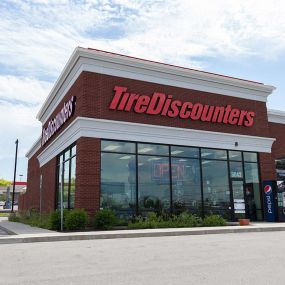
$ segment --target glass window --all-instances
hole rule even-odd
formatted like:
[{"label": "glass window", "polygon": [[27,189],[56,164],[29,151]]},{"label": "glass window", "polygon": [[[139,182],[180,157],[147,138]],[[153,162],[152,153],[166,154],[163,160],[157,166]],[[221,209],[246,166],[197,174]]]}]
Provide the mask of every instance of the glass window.
[{"label": "glass window", "polygon": [[101,153],[101,190],[100,207],[104,209],[108,208],[114,210],[118,216],[122,218],[131,216],[135,213],[136,193],[136,166],[135,155],[127,154],[123,154]]},{"label": "glass window", "polygon": [[64,155],[64,159],[65,161],[70,158],[70,149],[69,149],[65,151]]},{"label": "glass window", "polygon": [[151,144],[138,144],[138,152],[139,154],[154,155],[169,155],[169,148],[167,145]]},{"label": "glass window", "polygon": [[172,180],[173,202],[173,211],[178,212],[188,211],[194,214],[201,215],[202,213],[201,192],[200,169],[200,165],[199,160],[195,159],[177,158],[172,158],[171,162],[172,172]]},{"label": "glass window", "polygon": [[[101,190],[100,204],[101,208],[109,208],[113,210],[122,218],[131,216],[137,213],[144,215],[150,211],[160,212],[172,210],[176,213],[187,211],[199,215],[218,214],[229,220],[249,213],[249,218],[253,220],[262,220],[262,206],[260,192],[260,185],[257,153],[240,151],[180,146],[171,146],[159,144],[101,140]],[[73,183],[72,177],[75,176],[75,168],[71,160],[69,198],[70,207],[74,207],[75,178]],[[285,164],[277,160],[277,171],[285,171]],[[202,159],[200,162],[200,150]],[[71,152],[73,156],[73,147]]]},{"label": "glass window", "polygon": [[71,161],[71,168],[70,185],[70,208],[72,209],[74,208],[75,192],[75,187],[76,171],[76,157],[73,157]]},{"label": "glass window", "polygon": [[229,160],[242,161],[242,153],[239,151],[229,151]]},{"label": "glass window", "polygon": [[227,219],[231,219],[231,211],[230,207],[231,205],[229,184],[228,177],[228,169],[227,162],[225,161],[204,160],[202,163],[203,183],[204,205],[205,214],[219,214]]},{"label": "glass window", "polygon": [[175,146],[171,146],[171,156],[179,157],[183,157],[198,158],[199,156],[199,150],[198,148],[186,147]]},{"label": "glass window", "polygon": [[285,158],[282,158],[275,161],[276,166],[277,178],[279,180],[285,180]]},{"label": "glass window", "polygon": [[[56,205],[59,209],[61,205],[61,193],[62,173],[63,175],[63,207],[67,209],[75,208],[74,207],[75,188],[76,176],[75,170],[76,166],[76,148],[74,145],[72,148],[70,147],[66,150],[58,157],[57,178],[57,192],[56,197],[57,201]],[[73,157],[69,157],[71,152],[72,152]]]},{"label": "glass window", "polygon": [[256,163],[245,163],[244,166],[245,170],[246,194],[245,201],[246,199],[246,205],[250,220],[262,220],[262,207],[260,193],[259,175],[258,172],[258,164]]},{"label": "glass window", "polygon": [[245,176],[246,182],[250,182],[259,183],[258,166],[258,164],[256,163],[244,163],[245,171]]},{"label": "glass window", "polygon": [[76,155],[76,145],[74,145],[71,150],[71,156],[72,156]]},{"label": "glass window", "polygon": [[203,159],[216,159],[227,160],[227,152],[226,150],[210,149],[206,149],[202,148],[201,151],[201,155]]},{"label": "glass window", "polygon": [[244,161],[249,162],[257,162],[257,153],[247,152],[242,153],[244,154]]},{"label": "glass window", "polygon": [[230,164],[230,177],[233,178],[243,178],[243,171],[242,162],[235,162],[231,161]]},{"label": "glass window", "polygon": [[68,159],[68,161],[64,163],[64,184],[63,201],[63,206],[64,208],[68,208],[68,204],[69,188],[69,166],[70,162]]},{"label": "glass window", "polygon": [[163,210],[170,210],[170,189],[169,166],[169,161],[168,157],[148,156],[143,156],[139,155],[138,158],[138,188],[139,210],[143,213],[147,211],[151,211],[160,212]]},{"label": "glass window", "polygon": [[125,142],[118,141],[114,141],[102,140],[101,143],[101,149],[102,151],[111,152],[130,153],[135,153],[135,143]]}]

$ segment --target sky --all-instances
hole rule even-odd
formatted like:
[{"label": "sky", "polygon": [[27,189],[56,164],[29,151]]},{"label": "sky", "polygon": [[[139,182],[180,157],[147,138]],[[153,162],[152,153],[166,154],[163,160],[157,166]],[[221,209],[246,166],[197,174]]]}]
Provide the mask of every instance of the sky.
[{"label": "sky", "polygon": [[0,0],[0,93],[0,178],[13,180],[15,149],[15,140],[19,139],[18,163],[16,180],[26,181],[27,169],[27,159],[25,155],[41,133],[41,123],[36,119],[36,115],[74,49],[78,46],[89,47],[202,70],[265,83],[277,88],[269,98],[267,106],[272,109],[285,110],[285,1],[273,0],[269,1],[257,0],[238,1],[230,0],[199,0],[87,0]]}]

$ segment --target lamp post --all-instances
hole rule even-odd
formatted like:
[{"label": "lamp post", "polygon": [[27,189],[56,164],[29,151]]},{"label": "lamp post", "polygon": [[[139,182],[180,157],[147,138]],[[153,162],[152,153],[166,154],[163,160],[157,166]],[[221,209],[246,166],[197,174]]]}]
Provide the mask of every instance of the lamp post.
[{"label": "lamp post", "polygon": [[19,144],[18,138],[15,142],[16,146],[15,160],[14,173],[13,187],[12,198],[12,204],[11,213],[15,212],[14,211],[14,202],[15,192],[16,174],[17,162],[18,146],[18,142]]},{"label": "lamp post", "polygon": [[64,184],[64,163],[62,160],[61,169],[61,179],[60,196],[60,214],[61,228],[61,232],[63,232],[63,223],[64,215],[63,200]]}]

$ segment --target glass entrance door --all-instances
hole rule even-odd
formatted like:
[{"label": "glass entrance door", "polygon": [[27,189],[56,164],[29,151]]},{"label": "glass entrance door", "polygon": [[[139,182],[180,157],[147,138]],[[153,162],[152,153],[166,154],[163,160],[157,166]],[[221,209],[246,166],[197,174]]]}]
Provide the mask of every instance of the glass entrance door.
[{"label": "glass entrance door", "polygon": [[246,216],[246,211],[244,195],[244,184],[243,180],[231,180],[232,191],[233,199],[233,215],[235,220],[243,218],[247,217]]}]

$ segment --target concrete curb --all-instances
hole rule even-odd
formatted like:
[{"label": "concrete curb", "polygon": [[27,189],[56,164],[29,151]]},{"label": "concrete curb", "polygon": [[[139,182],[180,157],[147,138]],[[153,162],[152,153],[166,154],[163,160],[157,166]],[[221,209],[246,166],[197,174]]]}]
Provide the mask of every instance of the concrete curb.
[{"label": "concrete curb", "polygon": [[243,228],[239,227],[237,228],[233,227],[220,229],[211,228],[203,229],[180,230],[182,231],[177,230],[157,231],[149,231],[151,230],[143,231],[141,230],[129,232],[128,231],[115,233],[114,231],[110,232],[86,233],[63,233],[40,235],[19,235],[7,237],[0,237],[0,244],[32,243],[37,242],[43,242],[66,241],[86,240],[105,239],[130,238],[151,237],[176,236],[197,235],[216,234],[239,233],[262,232],[285,231],[285,226],[279,227],[254,227],[248,226]]}]

